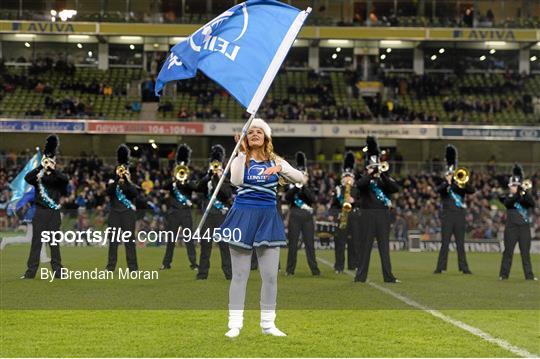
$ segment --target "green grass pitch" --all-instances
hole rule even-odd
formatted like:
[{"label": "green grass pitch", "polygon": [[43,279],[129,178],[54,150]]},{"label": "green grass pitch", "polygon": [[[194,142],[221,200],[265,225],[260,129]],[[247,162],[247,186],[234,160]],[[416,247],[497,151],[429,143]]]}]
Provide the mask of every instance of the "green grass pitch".
[{"label": "green grass pitch", "polygon": [[[172,270],[160,272],[158,280],[72,280],[48,282],[39,279],[22,281],[17,278],[24,272],[29,245],[13,245],[0,252],[1,357],[276,357],[414,357],[418,356],[453,357],[511,357],[515,354],[406,304],[368,284],[353,283],[351,275],[337,275],[325,264],[319,263],[322,273],[320,277],[311,277],[304,255],[300,251],[297,271],[294,277],[279,276],[277,326],[289,335],[284,338],[267,337],[260,334],[258,305],[260,280],[258,272],[252,271],[248,288],[244,328],[240,336],[234,340],[226,339],[228,283],[221,273],[218,249],[214,248],[210,276],[207,281],[194,281],[195,272],[189,270],[184,248],[177,248]],[[540,282],[524,281],[519,255],[515,256],[510,281],[497,281],[500,253],[467,253],[473,276],[465,276],[458,273],[455,253],[450,253],[448,273],[432,275],[437,253],[391,252],[394,273],[404,282],[399,284],[383,284],[378,253],[374,249],[369,278],[375,283],[536,355],[540,355]],[[63,264],[70,269],[102,269],[106,263],[107,248],[62,247]],[[164,247],[138,249],[140,269],[150,270],[158,268],[164,251]],[[319,250],[317,256],[328,263],[333,263],[333,251]],[[540,272],[540,256],[533,255],[533,269]],[[125,266],[124,249],[119,249],[119,265]],[[281,267],[285,267],[286,249],[281,252]]]}]

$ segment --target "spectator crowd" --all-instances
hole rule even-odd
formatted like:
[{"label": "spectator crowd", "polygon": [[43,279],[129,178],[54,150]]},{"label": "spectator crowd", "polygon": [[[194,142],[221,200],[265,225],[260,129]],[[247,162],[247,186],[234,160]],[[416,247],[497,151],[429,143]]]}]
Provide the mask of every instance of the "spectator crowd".
[{"label": "spectator crowd", "polygon": [[[60,165],[70,178],[68,189],[69,194],[64,200],[63,209],[67,215],[74,219],[78,229],[84,229],[91,225],[100,226],[104,224],[109,200],[105,191],[108,180],[114,176],[114,166],[104,164],[102,160],[93,155],[82,154],[81,157],[67,160]],[[437,239],[440,235],[440,221],[439,217],[440,199],[436,189],[441,180],[440,174],[422,172],[415,174],[407,174],[397,177],[401,187],[400,192],[394,196],[395,209],[392,211],[394,238],[405,240],[409,230],[419,230],[423,239]],[[474,194],[467,197],[467,239],[501,239],[504,226],[505,212],[504,207],[498,199],[501,193],[506,191],[505,184],[508,174],[497,175],[491,171],[472,173],[471,182],[477,190]],[[141,196],[137,207],[141,208],[139,225],[149,229],[162,229],[167,206],[164,198],[165,194],[161,189],[163,182],[170,178],[174,159],[174,154],[167,159],[160,159],[154,151],[141,151],[134,167],[132,180],[141,187]],[[317,202],[315,209],[316,219],[325,221],[330,215],[331,192],[339,181],[339,173],[325,167],[315,162],[309,169],[310,180],[309,187],[316,192]],[[7,217],[5,208],[10,196],[9,184],[24,165],[31,153],[2,155],[4,166],[0,170],[0,229],[15,228],[18,223],[15,217]],[[540,239],[540,200],[536,187],[532,190],[538,204],[533,213],[533,229]],[[193,168],[192,177],[195,181],[206,174],[206,168]],[[202,197],[195,195],[194,202],[196,207],[201,208]],[[530,177],[535,184],[539,174]],[[283,191],[280,198],[284,199]]]}]

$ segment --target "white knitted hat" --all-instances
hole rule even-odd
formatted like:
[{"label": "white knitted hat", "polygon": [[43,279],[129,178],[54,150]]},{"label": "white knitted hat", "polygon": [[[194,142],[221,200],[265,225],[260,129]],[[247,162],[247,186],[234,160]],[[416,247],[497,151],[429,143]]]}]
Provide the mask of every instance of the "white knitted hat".
[{"label": "white knitted hat", "polygon": [[267,122],[260,118],[255,118],[251,123],[250,128],[254,127],[262,129],[266,137],[271,138],[272,132],[272,131],[270,127]]}]

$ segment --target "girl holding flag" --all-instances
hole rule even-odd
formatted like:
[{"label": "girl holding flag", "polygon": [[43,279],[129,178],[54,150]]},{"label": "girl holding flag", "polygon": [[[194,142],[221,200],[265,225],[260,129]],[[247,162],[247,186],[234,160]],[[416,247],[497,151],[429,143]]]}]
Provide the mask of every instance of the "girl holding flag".
[{"label": "girl holding flag", "polygon": [[[236,198],[221,227],[221,234],[238,232],[237,227],[241,232],[240,241],[229,241],[233,273],[230,292],[228,337],[237,337],[242,327],[245,291],[251,264],[252,249],[256,249],[263,284],[261,294],[261,326],[265,334],[285,336],[274,325],[277,288],[276,283],[279,260],[279,246],[287,246],[283,222],[276,208],[278,175],[290,182],[306,182],[303,174],[275,155],[272,144],[270,127],[261,119],[253,118],[310,11],[309,7],[304,11],[278,1],[246,1],[231,8],[190,35],[189,41],[182,41],[174,46],[156,81],[155,92],[157,96],[167,82],[195,77],[199,69],[227,90],[251,115],[247,138],[242,141],[243,151],[225,166],[224,173],[231,169],[231,183],[239,188]],[[210,36],[216,41],[234,43],[234,49],[230,57],[221,51],[213,51],[204,45]],[[213,200],[217,198],[218,191],[214,191],[195,233],[201,230]],[[216,184],[217,189],[224,183],[224,176]],[[268,31],[267,24],[272,24],[272,31]]]},{"label": "girl holding flag", "polygon": [[[231,338],[238,336],[243,326],[243,318],[245,295],[251,264],[252,250],[256,251],[262,283],[260,303],[261,309],[260,325],[263,333],[275,336],[287,336],[275,326],[277,289],[277,278],[279,262],[279,248],[287,245],[283,221],[276,208],[276,198],[278,181],[280,177],[291,183],[306,183],[307,179],[302,172],[296,169],[274,153],[270,127],[264,120],[256,118],[252,121],[242,145],[242,149],[231,163],[231,183],[238,187],[236,198],[221,227],[221,234],[240,232],[241,236],[228,239],[232,265],[232,278],[229,294],[229,330],[225,335]],[[240,139],[238,134],[235,139]]]}]

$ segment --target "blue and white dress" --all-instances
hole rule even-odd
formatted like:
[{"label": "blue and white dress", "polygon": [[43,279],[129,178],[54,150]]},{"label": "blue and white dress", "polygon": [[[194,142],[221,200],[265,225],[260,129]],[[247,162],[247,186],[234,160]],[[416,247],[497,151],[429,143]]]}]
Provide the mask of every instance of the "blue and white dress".
[{"label": "blue and white dress", "polygon": [[[224,229],[228,229],[232,233],[236,233],[240,235],[232,235],[227,244],[233,246],[246,249],[263,246],[270,247],[279,247],[287,245],[284,225],[281,217],[277,210],[277,189],[279,176],[275,174],[268,176],[263,175],[265,170],[276,165],[274,160],[260,162],[250,158],[249,167],[245,165],[246,154],[240,153],[233,161],[231,165],[231,183],[237,187],[237,196],[221,227],[221,233],[224,234]],[[279,159],[282,169],[280,175],[290,182],[297,183],[304,182],[304,175],[299,171],[293,168],[284,160]]]}]

